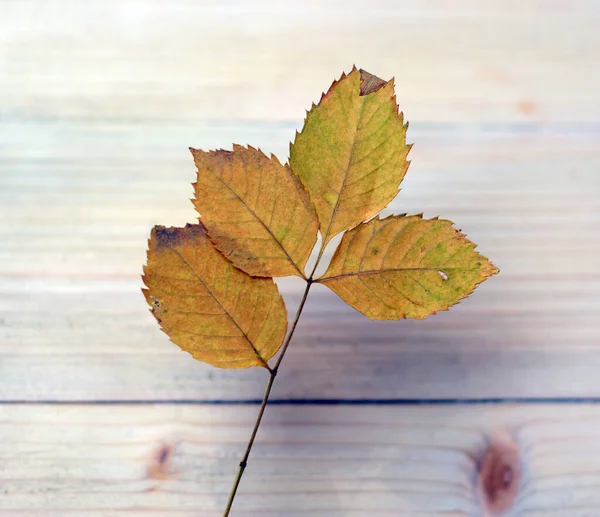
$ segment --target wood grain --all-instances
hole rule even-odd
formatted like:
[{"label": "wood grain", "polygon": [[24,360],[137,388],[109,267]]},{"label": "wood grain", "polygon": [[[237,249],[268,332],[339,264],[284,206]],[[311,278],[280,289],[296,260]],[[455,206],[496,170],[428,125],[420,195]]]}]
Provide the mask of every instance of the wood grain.
[{"label": "wood grain", "polygon": [[401,103],[411,121],[584,121],[596,123],[600,115],[600,76],[595,72],[600,44],[598,3],[593,0],[557,0],[542,2],[460,0],[455,2],[409,0],[400,3],[387,0],[280,3],[269,0],[227,2],[184,0],[165,2],[141,0],[94,0],[83,3],[73,0],[58,0],[54,2],[9,0],[2,3],[0,27],[0,68],[10,79],[0,82],[1,115],[54,118],[66,116],[81,120],[104,118],[169,119],[227,118],[264,119],[298,118],[342,70],[348,71],[354,63],[386,80],[396,75]]},{"label": "wood grain", "polygon": [[[402,406],[352,407],[279,406],[269,408],[243,483],[234,514],[289,517],[332,515],[337,517],[384,516],[468,517],[482,515],[478,489],[478,468],[490,442],[500,430],[512,435],[518,447],[522,471],[519,496],[507,516],[516,517],[596,516],[600,510],[598,463],[600,459],[600,409],[596,406],[518,406],[406,407]],[[0,406],[0,459],[3,480],[0,515],[115,515],[219,516],[240,456],[258,407],[188,405],[168,406]],[[157,470],[157,454],[162,454],[161,471]]]},{"label": "wood grain", "polygon": [[[531,133],[478,126],[415,127],[409,134],[417,144],[411,153],[413,161],[397,199],[385,213],[419,212],[451,218],[502,271],[452,310],[423,321],[371,322],[345,305],[321,285],[314,288],[274,395],[283,398],[598,397],[600,280],[598,262],[600,225],[597,134],[545,126]],[[212,400],[260,397],[265,380],[260,372],[228,372],[201,365],[179,351],[158,328],[143,300],[140,277],[149,231],[154,224],[182,225],[196,218],[191,202],[194,165],[185,145],[209,148],[235,141],[256,143],[283,156],[293,128],[290,124],[242,123],[159,124],[39,122],[28,125],[14,120],[0,127],[5,144],[0,166],[2,181],[0,216],[6,224],[0,226],[0,334],[0,398],[7,400]],[[303,284],[294,279],[282,279],[279,283],[292,314]]]},{"label": "wood grain", "polygon": [[[147,238],[153,224],[182,225],[196,218],[191,202],[194,167],[187,146],[210,149],[249,143],[286,160],[289,143],[313,100],[354,63],[385,79],[395,76],[400,107],[410,122],[411,165],[398,198],[386,212],[420,213],[452,219],[502,271],[459,306],[425,321],[370,322],[316,285],[272,395],[280,401],[295,399],[299,404],[269,406],[234,515],[364,517],[487,517],[478,498],[478,471],[491,438],[506,431],[517,441],[522,467],[517,496],[506,517],[595,517],[600,514],[599,406],[578,403],[557,405],[379,405],[383,400],[547,398],[600,398],[600,240],[600,73],[600,10],[595,0],[499,0],[330,2],[98,0],[4,0],[0,8],[0,516],[33,517],[93,516],[116,517],[220,515],[258,407],[251,405],[201,404],[205,401],[251,401],[260,397],[267,378],[262,371],[227,372],[200,364],[168,342],[148,312],[140,290]],[[298,302],[299,283],[285,278],[278,283],[292,310]],[[305,405],[313,399],[369,401],[370,406]]]}]

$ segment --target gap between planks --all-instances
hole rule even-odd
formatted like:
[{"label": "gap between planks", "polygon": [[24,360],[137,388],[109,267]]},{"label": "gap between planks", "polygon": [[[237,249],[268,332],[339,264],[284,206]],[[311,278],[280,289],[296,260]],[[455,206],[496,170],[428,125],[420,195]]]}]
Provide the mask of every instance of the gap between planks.
[{"label": "gap between planks", "polygon": [[[488,398],[454,399],[450,398],[430,399],[332,399],[325,398],[303,399],[286,398],[282,399],[269,399],[268,404],[272,406],[457,406],[488,406],[512,404],[527,405],[591,405],[600,404],[600,397],[496,397]],[[250,406],[258,406],[262,405],[262,399],[218,399],[214,400],[206,399],[158,399],[154,400],[132,399],[103,399],[78,400],[42,399],[36,400],[14,399],[12,400],[0,400],[0,405],[18,405],[77,406],[137,406],[186,405],[227,406],[231,405]]]}]

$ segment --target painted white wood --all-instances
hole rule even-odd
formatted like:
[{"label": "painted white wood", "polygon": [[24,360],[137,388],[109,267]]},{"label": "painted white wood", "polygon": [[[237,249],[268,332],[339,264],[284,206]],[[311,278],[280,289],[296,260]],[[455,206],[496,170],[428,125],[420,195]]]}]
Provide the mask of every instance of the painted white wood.
[{"label": "painted white wood", "polygon": [[400,104],[412,120],[464,122],[597,121],[600,115],[600,76],[597,72],[600,44],[600,11],[595,0],[522,1],[514,0],[407,1],[375,0],[369,2],[312,0],[303,2],[263,0],[207,1],[94,0],[90,1],[60,0],[52,2],[7,0],[0,7],[0,92],[2,116],[15,115],[21,118],[122,119],[295,119],[343,71],[355,64],[385,78],[397,77]]},{"label": "painted white wood", "polygon": [[[422,321],[374,322],[353,311],[322,286],[314,287],[273,395],[282,398],[432,398],[599,396],[600,278],[599,273],[600,197],[598,133],[544,126],[532,133],[468,126],[427,128],[410,128],[412,163],[399,195],[386,212],[424,212],[426,217],[440,215],[454,220],[500,268],[501,273],[480,286],[471,297],[449,311]],[[140,291],[146,243],[152,224],[181,225],[197,217],[189,200],[195,170],[186,145],[210,148],[229,145],[230,141],[253,143],[284,157],[295,126],[264,123],[135,123],[19,121],[14,118],[0,128],[2,136],[0,226],[0,398],[4,400],[169,400],[230,400],[263,396],[264,371],[223,371],[195,362],[169,341],[149,313]],[[296,280],[284,279],[278,281],[293,314],[302,284]]]},{"label": "painted white wood", "polygon": [[[13,405],[12,401],[156,401],[247,400],[261,397],[266,380],[265,371],[223,371],[198,363],[169,343],[147,311],[139,289],[147,236],[153,224],[181,225],[195,218],[189,198],[195,169],[186,147],[215,148],[250,143],[286,159],[288,144],[311,102],[352,62],[386,79],[395,75],[399,104],[409,121],[413,163],[391,210],[452,218],[502,270],[454,309],[422,322],[370,322],[316,285],[274,391],[274,399],[384,399],[546,397],[600,397],[600,279],[598,262],[600,225],[600,73],[600,8],[596,0],[331,1],[90,0],[4,0],[0,12],[0,516],[219,517],[258,407],[233,405]],[[585,405],[462,406],[328,406],[270,406],[233,515],[277,517],[472,517],[484,515],[477,494],[478,467],[490,438],[506,430],[517,442],[523,466],[517,499],[506,517],[597,517],[600,513],[599,408]],[[298,301],[299,283],[284,279],[278,282],[292,308]],[[164,467],[156,463],[166,445],[173,454]]]}]

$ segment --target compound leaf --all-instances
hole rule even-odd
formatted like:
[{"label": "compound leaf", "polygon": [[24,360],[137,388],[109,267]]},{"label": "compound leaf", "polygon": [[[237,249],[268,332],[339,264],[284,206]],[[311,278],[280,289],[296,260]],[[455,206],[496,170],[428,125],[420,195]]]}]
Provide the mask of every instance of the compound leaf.
[{"label": "compound leaf", "polygon": [[489,276],[498,272],[497,268],[485,257],[475,251],[476,245],[468,240],[463,233],[453,228],[451,221],[435,219],[425,220],[420,215],[410,216],[391,216],[384,219],[374,219],[345,233],[325,274],[317,281],[326,285],[350,305],[371,319],[423,318],[440,310],[445,310],[473,292],[476,286]]},{"label": "compound leaf", "polygon": [[407,156],[411,146],[406,144],[406,126],[396,103],[393,80],[386,82],[364,71],[353,68],[350,74],[333,83],[327,93],[323,95],[319,103],[308,112],[302,132],[297,134],[294,142],[290,147],[290,164],[293,171],[299,177],[306,188],[315,206],[319,220],[321,233],[325,244],[337,234],[357,225],[378,213],[395,197],[409,164]]},{"label": "compound leaf", "polygon": [[304,278],[304,268],[317,239],[318,223],[313,205],[298,178],[291,173],[289,166],[281,164],[275,156],[268,157],[259,150],[234,144],[233,151],[220,150],[207,152],[190,148],[199,172],[195,187],[195,197],[192,201],[200,214],[212,241],[220,251],[238,267],[253,276],[281,276],[296,275]]},{"label": "compound leaf", "polygon": [[143,279],[147,289],[142,289],[156,319],[173,342],[199,360],[224,368],[244,368],[252,366],[268,367],[267,362],[281,347],[287,328],[287,311],[273,279],[255,278],[238,269],[219,252],[210,241],[202,224],[188,225],[183,228],[166,228],[162,226],[155,226],[151,233]]}]

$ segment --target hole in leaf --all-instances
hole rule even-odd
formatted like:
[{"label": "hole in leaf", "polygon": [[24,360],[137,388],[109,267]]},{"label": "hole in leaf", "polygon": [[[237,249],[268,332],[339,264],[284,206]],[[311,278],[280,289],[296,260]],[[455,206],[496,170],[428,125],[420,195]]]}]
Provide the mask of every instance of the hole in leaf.
[{"label": "hole in leaf", "polygon": [[161,301],[153,296],[150,296],[150,299],[152,307],[153,312],[157,312],[161,310],[162,306],[162,305]]},{"label": "hole in leaf", "polygon": [[440,270],[438,270],[438,274],[441,276],[444,281],[446,281],[448,280],[448,276],[444,271]]}]

